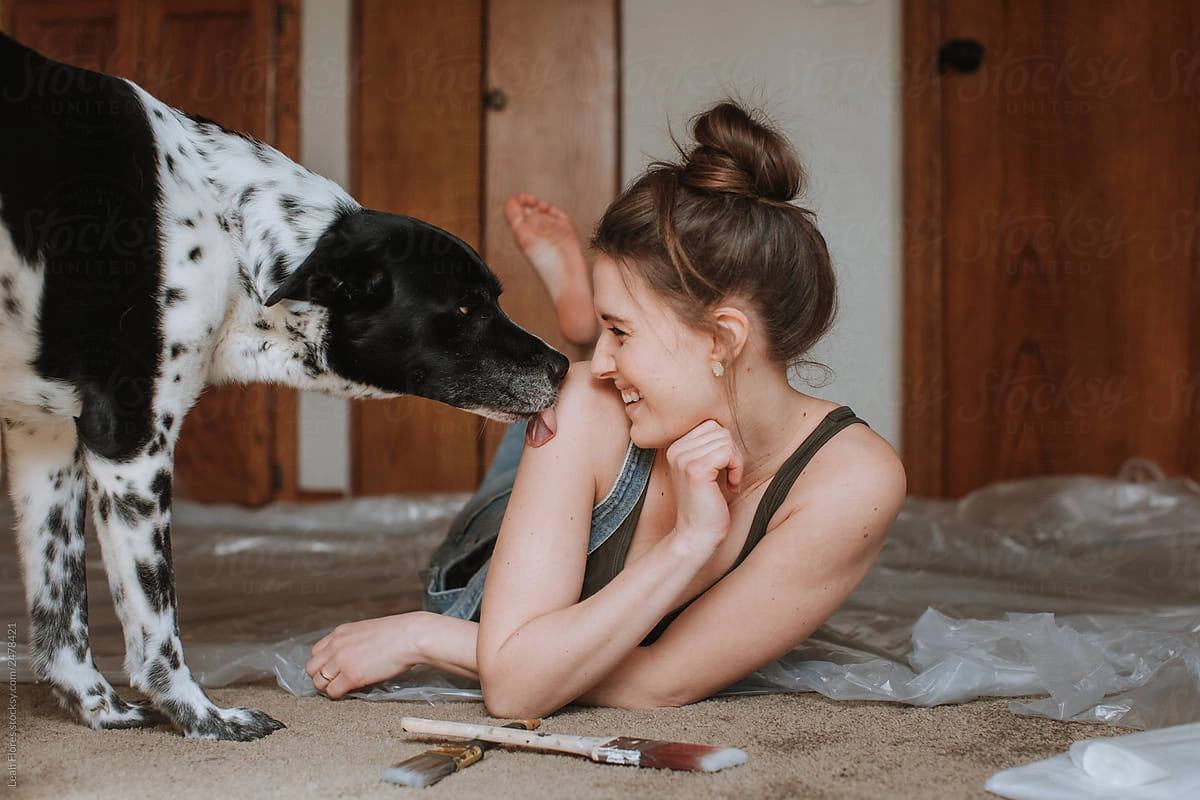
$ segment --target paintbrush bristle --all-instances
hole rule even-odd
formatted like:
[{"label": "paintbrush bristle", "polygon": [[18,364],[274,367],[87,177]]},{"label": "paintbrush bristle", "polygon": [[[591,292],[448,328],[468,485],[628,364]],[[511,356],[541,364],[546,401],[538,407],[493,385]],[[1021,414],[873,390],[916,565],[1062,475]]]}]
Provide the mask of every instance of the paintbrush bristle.
[{"label": "paintbrush bristle", "polygon": [[621,737],[605,743],[593,750],[593,756],[596,760],[610,763],[634,765],[643,767],[698,771],[716,771],[727,767],[739,765],[747,761],[747,753],[737,748],[643,739],[628,737]]},{"label": "paintbrush bristle", "polygon": [[384,781],[405,786],[424,787],[432,785],[457,770],[454,760],[448,756],[426,752],[418,755],[384,770],[380,778]]}]

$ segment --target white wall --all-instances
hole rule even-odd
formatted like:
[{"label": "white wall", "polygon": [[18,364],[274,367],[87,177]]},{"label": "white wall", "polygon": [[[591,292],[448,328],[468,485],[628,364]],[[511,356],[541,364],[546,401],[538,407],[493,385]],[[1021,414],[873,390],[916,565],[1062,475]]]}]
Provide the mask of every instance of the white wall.
[{"label": "white wall", "polygon": [[688,119],[718,99],[731,95],[763,108],[796,145],[811,180],[802,204],[818,213],[818,226],[828,242],[840,285],[838,323],[812,356],[833,369],[836,378],[820,390],[797,386],[811,394],[848,404],[876,430],[896,446],[900,438],[900,204],[899,5],[895,0],[627,0],[623,4],[623,180],[637,175],[651,159],[673,157],[667,123],[678,139],[686,139]]},{"label": "white wall", "polygon": [[[350,0],[303,0],[302,13],[300,126],[301,130],[300,162],[309,168],[350,189],[349,121]],[[302,489],[349,491],[349,407],[347,401],[318,393],[303,392],[298,396],[299,466],[298,482]]]},{"label": "white wall", "polygon": [[[894,445],[900,440],[900,219],[899,0],[624,0],[622,5],[623,181],[635,176],[651,159],[672,157],[667,126],[684,138],[687,119],[718,99],[732,94],[764,109],[796,144],[811,179],[804,205],[814,210],[831,251],[840,283],[840,310],[837,325],[813,356],[833,369],[836,379],[821,389],[800,388],[821,397],[846,403]],[[348,181],[347,88],[344,66],[348,58],[349,0],[303,0],[301,161],[345,186]],[[348,428],[345,402],[312,395],[301,396],[300,484],[305,489],[345,489],[348,485]]]}]

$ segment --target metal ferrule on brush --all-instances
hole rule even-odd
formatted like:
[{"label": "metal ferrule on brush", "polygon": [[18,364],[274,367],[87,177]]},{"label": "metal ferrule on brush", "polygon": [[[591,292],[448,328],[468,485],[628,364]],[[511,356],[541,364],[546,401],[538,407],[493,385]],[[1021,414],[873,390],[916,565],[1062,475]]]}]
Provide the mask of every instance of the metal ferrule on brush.
[{"label": "metal ferrule on brush", "polygon": [[[386,769],[381,776],[385,781],[402,785],[420,787],[428,786],[481,760],[486,750],[495,746],[491,743],[478,740],[439,745]],[[532,730],[540,724],[540,720],[524,720],[511,723],[506,728]]]},{"label": "metal ferrule on brush", "polygon": [[438,756],[449,759],[453,762],[456,771],[479,761],[483,756],[483,748],[477,744],[472,744],[468,746],[460,745],[445,745],[432,748],[425,755]]}]

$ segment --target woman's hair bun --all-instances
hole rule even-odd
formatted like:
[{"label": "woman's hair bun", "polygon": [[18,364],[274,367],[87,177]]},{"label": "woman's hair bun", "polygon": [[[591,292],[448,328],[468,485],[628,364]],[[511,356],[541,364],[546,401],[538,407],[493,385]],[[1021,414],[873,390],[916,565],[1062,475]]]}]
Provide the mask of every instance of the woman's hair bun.
[{"label": "woman's hair bun", "polygon": [[592,242],[595,249],[644,282],[649,290],[673,305],[680,318],[706,333],[721,336],[710,311],[731,297],[745,301],[761,327],[772,361],[789,366],[812,364],[805,356],[829,329],[836,314],[836,280],[825,240],[815,224],[815,214],[792,203],[804,188],[805,178],[798,155],[786,138],[762,115],[725,100],[691,120],[692,142],[676,161],[655,161],[612,202],[598,224]]},{"label": "woman's hair bun", "polygon": [[790,202],[800,194],[804,187],[805,176],[798,157],[791,144],[764,119],[757,118],[737,104],[726,101],[693,118],[691,125],[694,145],[690,150],[682,151],[683,159],[679,174],[680,183],[695,190],[747,195],[775,202]]}]

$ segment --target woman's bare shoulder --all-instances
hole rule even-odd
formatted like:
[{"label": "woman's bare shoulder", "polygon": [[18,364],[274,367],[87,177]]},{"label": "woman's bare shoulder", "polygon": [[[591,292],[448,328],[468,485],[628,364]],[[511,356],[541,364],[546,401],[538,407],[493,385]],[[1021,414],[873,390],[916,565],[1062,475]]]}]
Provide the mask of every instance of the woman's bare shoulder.
[{"label": "woman's bare shoulder", "polygon": [[785,502],[785,513],[777,518],[781,520],[797,513],[813,511],[826,515],[856,517],[866,511],[876,518],[894,518],[904,500],[907,489],[906,475],[901,459],[890,443],[867,425],[853,424],[839,432],[816,452],[795,483]]},{"label": "woman's bare shoulder", "polygon": [[619,470],[629,443],[629,421],[624,409],[624,404],[610,382],[593,378],[589,362],[577,362],[572,365],[561,387],[555,410],[557,425],[556,436],[545,447],[549,448],[557,444],[560,449],[571,449],[576,457],[586,459],[592,466],[598,485],[611,483]]},{"label": "woman's bare shoulder", "polygon": [[573,429],[588,430],[601,427],[605,428],[609,439],[615,432],[612,427],[618,426],[627,434],[629,425],[620,396],[610,382],[593,377],[590,370],[590,362],[575,362],[571,366],[561,387],[556,407],[556,412],[560,426],[565,424]]},{"label": "woman's bare shoulder", "polygon": [[886,489],[903,494],[906,488],[906,478],[900,457],[889,442],[866,424],[853,424],[845,428],[831,439],[817,452],[812,461],[812,484],[819,484],[819,490],[828,490],[838,484],[859,483],[878,489]]}]

